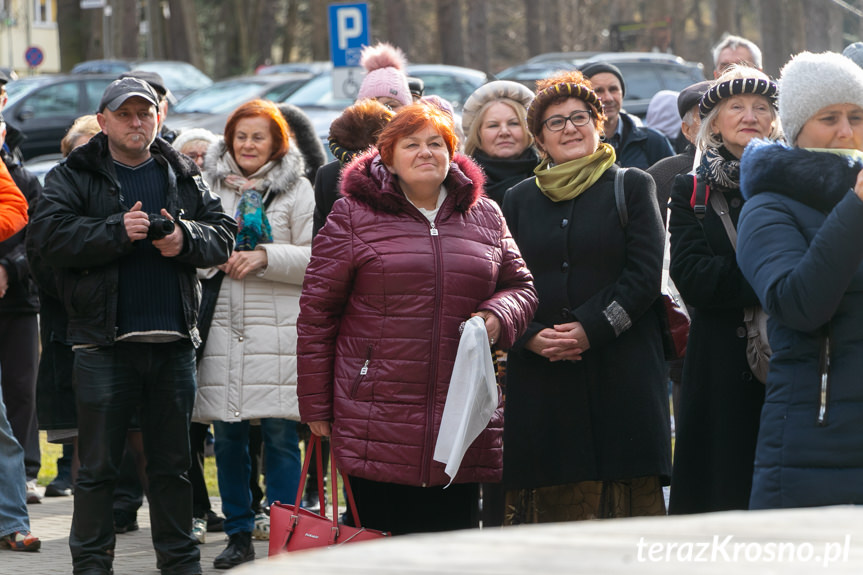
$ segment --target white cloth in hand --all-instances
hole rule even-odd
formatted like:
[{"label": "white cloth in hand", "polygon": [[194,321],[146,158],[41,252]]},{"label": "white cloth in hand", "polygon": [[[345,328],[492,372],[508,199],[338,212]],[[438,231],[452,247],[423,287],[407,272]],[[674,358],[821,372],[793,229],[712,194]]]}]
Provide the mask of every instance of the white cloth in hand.
[{"label": "white cloth in hand", "polygon": [[496,380],[485,323],[481,317],[475,316],[466,322],[461,336],[434,452],[433,459],[446,465],[445,472],[450,478],[450,485],[455,477],[465,454],[471,444],[487,426],[498,404]]}]

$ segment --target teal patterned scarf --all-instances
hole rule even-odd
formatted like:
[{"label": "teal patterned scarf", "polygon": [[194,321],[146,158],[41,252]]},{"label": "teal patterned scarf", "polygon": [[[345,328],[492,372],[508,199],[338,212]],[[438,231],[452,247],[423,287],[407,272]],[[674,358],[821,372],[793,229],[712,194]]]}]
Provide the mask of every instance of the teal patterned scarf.
[{"label": "teal patterned scarf", "polygon": [[237,251],[253,251],[258,244],[273,243],[271,226],[266,215],[262,193],[256,188],[263,183],[263,179],[247,179],[234,173],[225,177],[226,184],[239,190],[241,194],[234,217],[238,225],[235,249]]}]

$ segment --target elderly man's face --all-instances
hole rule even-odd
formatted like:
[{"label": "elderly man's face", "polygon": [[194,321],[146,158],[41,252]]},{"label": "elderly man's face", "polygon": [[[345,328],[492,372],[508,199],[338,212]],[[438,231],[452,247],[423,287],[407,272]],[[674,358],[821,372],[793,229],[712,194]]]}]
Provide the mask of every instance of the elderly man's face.
[{"label": "elderly man's face", "polygon": [[717,78],[730,66],[736,64],[743,64],[751,67],[755,67],[754,59],[749,49],[743,46],[739,46],[735,48],[728,47],[721,51],[716,63],[713,77]]}]

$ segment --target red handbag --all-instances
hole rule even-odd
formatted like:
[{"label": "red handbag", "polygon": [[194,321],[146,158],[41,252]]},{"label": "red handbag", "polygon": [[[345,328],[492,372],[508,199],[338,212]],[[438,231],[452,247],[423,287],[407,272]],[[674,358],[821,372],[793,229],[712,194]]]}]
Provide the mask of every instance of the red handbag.
[{"label": "red handbag", "polygon": [[[325,515],[325,493],[323,484],[322,461],[322,446],[320,436],[312,435],[306,454],[296,499],[293,505],[274,502],[270,509],[270,523],[269,556],[301,550],[328,547],[390,536],[390,533],[365,528],[342,525],[338,524],[338,478],[336,461],[331,442],[330,453],[332,488],[332,520]],[[316,461],[320,503],[319,514],[303,509],[300,505],[313,452],[316,452]],[[346,497],[355,525],[361,525],[350,485],[345,475],[341,475],[345,485]]]}]

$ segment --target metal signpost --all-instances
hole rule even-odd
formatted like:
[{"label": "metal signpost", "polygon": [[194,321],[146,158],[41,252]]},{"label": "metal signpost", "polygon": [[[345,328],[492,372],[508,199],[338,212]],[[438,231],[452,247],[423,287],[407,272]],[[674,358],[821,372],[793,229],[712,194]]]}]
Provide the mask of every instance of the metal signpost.
[{"label": "metal signpost", "polygon": [[338,99],[355,99],[364,75],[364,70],[359,64],[361,49],[369,43],[370,32],[368,3],[353,3],[351,4],[335,4],[329,5],[329,27],[330,49],[333,66],[332,76],[333,82],[333,98]]}]

